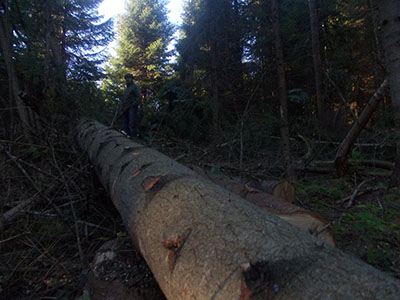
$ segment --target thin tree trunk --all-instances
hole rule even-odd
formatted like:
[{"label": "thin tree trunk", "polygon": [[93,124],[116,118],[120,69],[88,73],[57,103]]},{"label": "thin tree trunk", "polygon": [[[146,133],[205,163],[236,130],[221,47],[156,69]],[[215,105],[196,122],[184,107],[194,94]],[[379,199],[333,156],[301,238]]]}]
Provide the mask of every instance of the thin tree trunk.
[{"label": "thin tree trunk", "polygon": [[44,65],[43,75],[44,79],[44,85],[42,89],[42,94],[45,95],[47,91],[50,87],[50,69],[51,69],[50,65],[51,61],[50,50],[50,39],[52,32],[51,10],[50,0],[46,0],[46,27],[45,42]]},{"label": "thin tree trunk", "polygon": [[335,159],[335,163],[334,163],[336,171],[339,176],[342,176],[347,173],[348,169],[348,159],[347,157],[355,141],[359,135],[361,131],[365,126],[376,109],[379,103],[383,97],[383,93],[388,85],[388,81],[386,78],[381,85],[375,93],[371,98],[362,112],[360,116],[353,125],[342,142],[339,146]]},{"label": "thin tree trunk", "polygon": [[133,142],[112,129],[91,120],[82,120],[78,126],[77,141],[88,154],[102,183],[110,195],[121,216],[128,231],[153,273],[162,290],[168,299],[259,299],[294,299],[298,300],[321,299],[374,299],[397,300],[400,293],[400,282],[353,257],[348,256],[307,233],[300,230],[262,209],[210,182],[173,160],[156,151]]},{"label": "thin tree trunk", "polygon": [[288,104],[287,87],[286,83],[284,63],[282,42],[281,35],[279,15],[279,8],[276,0],[271,0],[272,20],[273,29],[275,37],[275,44],[276,58],[278,78],[280,106],[280,128],[281,138],[282,152],[284,160],[286,173],[287,178],[291,181],[296,181],[296,176],[292,162],[290,147],[289,135],[288,112]]},{"label": "thin tree trunk", "polygon": [[[209,34],[211,34],[210,41],[211,46],[210,53],[211,72],[210,77],[210,85],[212,118],[213,125],[212,126],[212,138],[214,143],[217,143],[219,128],[219,108],[220,104],[218,83],[219,79],[217,73],[218,75],[217,50],[217,43],[216,39],[213,35],[216,31],[216,20],[209,18]],[[212,12],[213,7],[211,1],[207,1],[207,8],[209,11],[209,15],[212,16],[214,12]]]},{"label": "thin tree trunk", "polygon": [[17,109],[18,114],[25,136],[29,137],[31,128],[31,123],[29,118],[29,114],[25,105],[20,95],[21,90],[20,88],[12,53],[12,37],[13,35],[11,27],[9,23],[8,13],[8,3],[6,0],[2,0],[1,3],[2,9],[4,10],[0,15],[0,47],[1,51],[6,67],[10,92],[10,104],[14,104]]},{"label": "thin tree trunk", "polygon": [[320,121],[324,120],[324,101],[322,93],[322,63],[320,49],[319,26],[318,16],[317,11],[316,4],[316,0],[308,0],[310,16],[311,31],[312,43],[313,63],[314,69],[315,83],[317,106],[317,110],[318,118]]},{"label": "thin tree trunk", "polygon": [[369,16],[371,24],[371,30],[373,35],[374,45],[373,49],[374,63],[374,77],[376,88],[378,88],[379,84],[383,81],[385,77],[384,62],[384,56],[382,52],[380,39],[379,20],[379,13],[376,8],[378,7],[376,2],[381,0],[369,0],[369,4],[368,8],[369,12]]},{"label": "thin tree trunk", "polygon": [[396,147],[396,153],[395,166],[392,178],[396,185],[400,186],[400,0],[379,0],[378,3],[380,14],[382,39],[385,56],[386,66],[391,94],[394,121],[395,125]]}]

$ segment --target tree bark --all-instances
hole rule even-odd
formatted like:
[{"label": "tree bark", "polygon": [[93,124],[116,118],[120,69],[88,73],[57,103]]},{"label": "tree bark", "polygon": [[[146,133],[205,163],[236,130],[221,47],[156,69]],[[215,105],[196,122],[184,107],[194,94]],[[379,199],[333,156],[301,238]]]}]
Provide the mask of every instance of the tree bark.
[{"label": "tree bark", "polygon": [[110,194],[113,202],[119,211],[127,229],[153,273],[159,285],[168,299],[250,299],[299,299],[397,299],[400,292],[400,282],[357,259],[348,256],[252,204],[214,184],[207,181],[189,169],[156,151],[126,139],[123,135],[92,120],[81,120],[77,127],[77,139],[79,144],[88,154],[104,186]]},{"label": "tree bark", "polygon": [[[209,88],[211,104],[212,116],[212,140],[215,145],[218,141],[219,125],[219,112],[220,102],[218,82],[219,82],[220,78],[218,78],[217,45],[217,37],[214,35],[217,30],[216,25],[217,27],[216,20],[212,18],[209,18],[209,34],[211,35],[210,40],[210,53],[209,51],[210,59],[210,71]],[[213,8],[212,1],[206,1],[207,5],[208,15],[213,17]]]},{"label": "tree bark", "polygon": [[316,4],[316,0],[308,0],[310,16],[311,31],[312,45],[313,61],[315,82],[317,109],[318,118],[320,121],[324,119],[324,102],[322,94],[322,63],[320,49],[319,26],[318,16],[317,11]]},{"label": "tree bark", "polygon": [[[208,172],[196,166],[191,166],[190,168],[203,177],[231,192],[235,193],[235,194],[279,217],[289,223],[311,234],[320,238],[329,244],[336,247],[336,241],[332,232],[329,228],[329,224],[320,214],[306,210],[272,194],[274,187],[268,184],[264,181],[259,188],[266,188],[270,191],[265,191],[231,179]],[[292,188],[294,194],[294,186],[290,185],[287,181],[283,181],[276,186],[283,185],[290,189]]]},{"label": "tree bark", "polygon": [[288,111],[288,104],[287,87],[285,73],[282,42],[281,35],[279,15],[279,9],[278,5],[277,0],[271,0],[272,20],[272,24],[273,30],[275,37],[275,52],[277,68],[278,78],[280,106],[280,128],[281,138],[282,152],[285,165],[286,175],[289,181],[296,181],[296,176],[293,165],[291,156],[289,136]]},{"label": "tree bark", "polygon": [[378,3],[380,13],[382,41],[385,55],[386,67],[391,94],[394,121],[395,125],[396,147],[396,153],[395,166],[392,177],[394,183],[398,186],[400,186],[400,1],[396,0],[379,0]]},{"label": "tree bark", "polygon": [[20,88],[12,53],[12,37],[13,35],[11,25],[9,24],[8,9],[8,1],[2,0],[1,3],[1,8],[4,12],[0,12],[0,47],[2,55],[4,60],[7,72],[10,92],[10,103],[15,105],[25,136],[29,137],[31,128],[31,124],[28,111],[20,95],[21,90]]},{"label": "tree bark", "polygon": [[336,154],[335,161],[334,163],[336,171],[339,176],[342,176],[347,173],[348,169],[348,161],[347,157],[355,141],[359,135],[361,131],[365,126],[376,109],[380,101],[383,97],[383,93],[389,83],[386,78],[381,85],[375,93],[371,98],[362,112],[360,116],[353,125],[340,145]]}]

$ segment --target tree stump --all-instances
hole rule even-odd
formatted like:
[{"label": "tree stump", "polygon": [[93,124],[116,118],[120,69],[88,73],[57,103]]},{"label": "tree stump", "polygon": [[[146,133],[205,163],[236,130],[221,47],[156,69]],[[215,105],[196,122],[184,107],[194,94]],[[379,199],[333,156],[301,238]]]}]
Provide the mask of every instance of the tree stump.
[{"label": "tree stump", "polygon": [[295,197],[295,188],[293,184],[292,184],[288,181],[284,180],[278,181],[271,181],[263,180],[260,185],[260,189],[265,192],[271,194],[276,197],[284,200],[291,203],[294,201]]}]

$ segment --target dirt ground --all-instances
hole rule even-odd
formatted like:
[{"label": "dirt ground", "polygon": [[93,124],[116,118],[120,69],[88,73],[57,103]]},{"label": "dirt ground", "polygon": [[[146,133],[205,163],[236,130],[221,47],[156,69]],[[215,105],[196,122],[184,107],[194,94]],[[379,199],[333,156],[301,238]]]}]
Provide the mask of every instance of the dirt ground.
[{"label": "dirt ground", "polygon": [[[98,294],[104,288],[125,286],[134,299],[162,299],[162,295],[145,263],[127,235],[121,219],[98,180],[86,156],[74,145],[66,147],[55,140],[42,145],[33,145],[13,143],[2,144],[5,150],[0,152],[0,191],[1,195],[0,250],[0,299],[88,299],[93,292],[93,280],[98,279]],[[319,213],[328,221],[336,239],[338,248],[361,259],[394,277],[400,278],[400,189],[391,185],[389,177],[383,170],[361,168],[354,166],[354,170],[345,178],[336,178],[333,171],[299,169],[294,204]],[[195,164],[212,172],[234,178],[258,181],[282,178],[283,172],[277,163],[279,159],[270,153],[258,153],[245,161],[241,169],[236,154],[231,156],[232,148],[210,148],[198,147],[179,141],[161,139],[149,145],[184,164]],[[93,274],[95,256],[101,247],[118,238],[124,241],[117,250],[118,258],[112,262],[103,261]],[[17,207],[16,212],[13,216],[10,210]]]}]

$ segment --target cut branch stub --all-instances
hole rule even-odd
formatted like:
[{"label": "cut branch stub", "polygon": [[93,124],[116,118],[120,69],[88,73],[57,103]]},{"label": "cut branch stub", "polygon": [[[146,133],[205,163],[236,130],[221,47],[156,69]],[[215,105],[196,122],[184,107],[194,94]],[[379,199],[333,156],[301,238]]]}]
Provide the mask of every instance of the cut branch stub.
[{"label": "cut branch stub", "polygon": [[[399,281],[354,258],[348,256],[253,204],[201,177],[189,169],[156,151],[115,135],[116,146],[109,150],[105,146],[97,155],[93,155],[105,138],[110,139],[109,129],[94,121],[86,121],[78,125],[78,143],[89,155],[94,166],[109,166],[109,174],[100,181],[107,187],[127,229],[153,273],[159,285],[168,299],[241,299],[244,279],[252,299],[267,299],[273,295],[275,299],[311,299],[318,297],[325,299],[390,299],[397,300],[400,293]],[[242,268],[244,264],[258,266],[258,272],[253,281],[246,280]],[[161,178],[146,192],[142,185],[144,178]],[[176,239],[180,236],[182,240],[169,250],[161,241]],[[140,155],[124,155],[125,147],[140,149]],[[151,164],[132,180],[132,174],[144,165]],[[97,168],[98,175],[102,176],[103,172]]]}]

